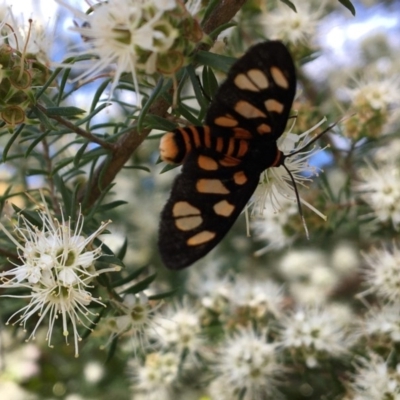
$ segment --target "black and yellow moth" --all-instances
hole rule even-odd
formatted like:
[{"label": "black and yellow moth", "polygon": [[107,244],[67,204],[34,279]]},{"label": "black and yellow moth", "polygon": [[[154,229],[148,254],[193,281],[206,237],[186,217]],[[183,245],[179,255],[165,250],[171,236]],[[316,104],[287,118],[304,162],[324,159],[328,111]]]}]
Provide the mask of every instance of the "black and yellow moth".
[{"label": "black and yellow moth", "polygon": [[182,171],[174,181],[170,196],[161,214],[158,244],[161,257],[166,267],[177,270],[187,267],[205,255],[219,243],[229,230],[253,194],[259,182],[260,175],[265,169],[282,165],[285,157],[277,147],[277,140],[282,134],[286,126],[296,89],[296,79],[294,63],[286,47],[280,41],[269,41],[252,46],[231,68],[226,80],[219,88],[207,112],[204,125],[199,127],[192,126],[178,128],[162,137],[160,144],[160,152],[162,160],[176,164],[183,163]]}]

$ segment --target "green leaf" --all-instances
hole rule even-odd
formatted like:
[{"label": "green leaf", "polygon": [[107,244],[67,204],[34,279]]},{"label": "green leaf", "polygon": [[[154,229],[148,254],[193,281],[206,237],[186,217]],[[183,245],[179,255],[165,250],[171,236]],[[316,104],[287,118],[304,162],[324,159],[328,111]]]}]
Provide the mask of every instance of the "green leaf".
[{"label": "green leaf", "polygon": [[147,172],[151,172],[150,168],[143,166],[138,165],[134,165],[132,166],[125,166],[122,168],[127,169],[135,169],[142,170]]},{"label": "green leaf", "polygon": [[154,281],[157,275],[155,272],[136,284],[130,287],[126,290],[121,293],[125,293],[136,294],[148,288],[150,284]]},{"label": "green leaf", "polygon": [[177,106],[177,109],[179,113],[180,114],[190,123],[195,126],[200,124],[200,122],[197,117],[193,115],[187,106],[183,103],[179,103]]},{"label": "green leaf", "polygon": [[181,166],[180,164],[168,164],[170,163],[166,164],[160,172],[160,174],[167,172]]},{"label": "green leaf", "polygon": [[[103,95],[103,93],[106,89],[110,81],[110,79],[107,79],[101,83],[94,94],[90,109],[92,111],[91,112],[96,109],[98,101],[99,102],[100,102]],[[88,125],[86,129],[90,130]],[[88,122],[90,123],[90,119]]]},{"label": "green leaf", "polygon": [[26,176],[42,175],[46,176],[48,175],[48,171],[42,169],[34,168],[30,168],[26,170]]},{"label": "green leaf", "polygon": [[210,38],[215,39],[225,30],[226,30],[232,27],[237,26],[237,22],[229,22],[219,26],[215,29],[209,34]]},{"label": "green leaf", "polygon": [[[107,186],[108,187],[103,188],[98,199],[97,200],[94,205],[92,205],[87,211],[86,209],[87,215],[87,219],[89,220],[93,218],[93,217],[97,212],[97,211],[105,197],[115,184],[116,183],[112,183]],[[111,254],[113,254],[112,251]],[[93,165],[95,164],[94,162]]]},{"label": "green leaf", "polygon": [[141,267],[134,271],[126,277],[113,282],[113,288],[128,284],[129,283],[136,279],[139,276],[148,269],[148,266],[146,265],[142,267]]},{"label": "green leaf", "polygon": [[222,55],[220,55],[205,51],[199,51],[196,55],[194,61],[202,65],[206,65],[210,67],[227,73],[233,64],[236,60],[235,58]]},{"label": "green leaf", "polygon": [[88,140],[87,142],[83,144],[77,152],[74,158],[74,165],[76,168],[79,164],[84,153],[85,153],[86,149],[89,144]]},{"label": "green leaf", "polygon": [[202,76],[203,88],[205,92],[209,98],[209,100],[213,98],[215,94],[219,87],[219,85],[215,75],[213,71],[210,67],[206,66],[203,69]]},{"label": "green leaf", "polygon": [[57,128],[53,125],[51,120],[49,119],[47,115],[42,112],[42,111],[35,107],[32,110],[33,112],[38,118],[41,124],[49,130],[57,130]]},{"label": "green leaf", "polygon": [[287,0],[279,0],[282,2],[292,9],[295,12],[297,12],[297,10],[295,6],[291,1]]},{"label": "green leaf", "polygon": [[35,149],[36,145],[42,141],[49,133],[48,131],[47,131],[40,135],[34,139],[28,147],[24,155],[26,159],[28,157],[32,151],[33,150]]},{"label": "green leaf", "polygon": [[8,151],[9,151],[12,145],[17,138],[18,137],[25,126],[25,124],[21,124],[15,131],[12,135],[12,136],[4,147],[2,156],[3,162],[6,162],[7,160]]},{"label": "green leaf", "polygon": [[69,106],[71,107],[50,107],[46,109],[47,115],[50,116],[54,116],[73,117],[80,114],[84,114],[86,111],[77,107]]},{"label": "green leaf", "polygon": [[112,359],[115,354],[117,349],[118,341],[119,337],[117,336],[115,336],[112,340],[110,346],[109,344],[109,348],[105,362],[105,364],[108,364]]},{"label": "green leaf", "polygon": [[178,289],[179,288],[176,288],[169,291],[153,295],[148,297],[149,300],[158,300],[173,296],[174,295],[177,293]]},{"label": "green leaf", "polygon": [[137,121],[137,133],[138,131],[139,135],[143,128],[143,123],[148,112],[150,108],[150,107],[158,97],[160,94],[162,90],[164,81],[163,78],[160,78],[157,83],[156,87],[153,90],[150,96],[146,102],[143,106]]},{"label": "green leaf", "polygon": [[220,1],[221,0],[210,0],[212,1],[208,1],[208,3],[204,11],[203,17],[202,19],[202,23],[206,21],[217,5]]},{"label": "green leaf", "polygon": [[53,175],[58,172],[58,171],[74,161],[74,157],[68,157],[64,159],[56,163],[58,164],[55,166],[51,172],[52,174]]},{"label": "green leaf", "polygon": [[12,203],[11,204],[12,206],[15,211],[20,214],[24,216],[31,224],[40,228],[42,227],[43,223],[42,219],[40,217],[39,213],[35,211],[31,211],[26,209],[23,210],[18,207]]},{"label": "green leaf", "polygon": [[125,257],[128,246],[128,241],[126,237],[123,244],[117,253],[117,257],[122,260],[123,260],[124,256]]},{"label": "green leaf", "polygon": [[195,72],[195,70],[192,65],[188,65],[187,68],[188,74],[191,81],[192,85],[197,101],[202,109],[203,109],[207,108],[208,104],[204,96],[202,87],[201,87],[199,79]]},{"label": "green leaf", "polygon": [[109,308],[110,307],[102,307],[100,312],[98,313],[97,314],[93,321],[90,322],[88,328],[83,331],[80,335],[82,339],[86,339],[93,331],[98,323],[105,315],[108,312]]},{"label": "green leaf", "polygon": [[[123,262],[117,257],[115,255],[103,254],[96,260],[96,263],[106,264],[105,268],[109,268],[107,267],[111,264],[123,267],[124,269],[125,267],[125,266]],[[105,248],[104,243],[101,247],[102,250]],[[101,270],[103,268],[97,268]]]},{"label": "green leaf", "polygon": [[156,115],[147,114],[143,123],[143,126],[149,129],[156,129],[164,131],[171,131],[175,129],[177,124],[166,119]]},{"label": "green leaf", "polygon": [[123,200],[118,200],[116,201],[115,201],[105,204],[102,205],[97,208],[97,212],[101,212],[101,213],[118,207],[122,205],[128,204],[129,203]]},{"label": "green leaf", "polygon": [[68,217],[76,217],[71,214],[71,212],[74,207],[73,205],[74,201],[71,191],[68,189],[63,180],[58,174],[54,173],[53,175],[55,184],[58,191],[61,195],[63,202],[65,214]]},{"label": "green leaf", "polygon": [[[76,123],[76,126],[78,126],[88,122],[88,124],[89,125],[94,116],[101,112],[104,109],[110,105],[109,103],[104,103],[97,106],[99,107],[90,112],[90,114],[86,115],[83,119]],[[88,126],[87,125],[87,130],[90,131],[91,131],[90,127]]]},{"label": "green leaf", "polygon": [[339,0],[339,2],[349,10],[352,14],[354,16],[356,15],[356,11],[354,6],[353,5],[350,0]]},{"label": "green leaf", "polygon": [[108,246],[98,238],[95,238],[93,242],[97,247],[101,247],[102,254],[101,255],[96,261],[107,264],[107,265],[112,264],[126,268],[125,265],[120,258],[116,256]]}]

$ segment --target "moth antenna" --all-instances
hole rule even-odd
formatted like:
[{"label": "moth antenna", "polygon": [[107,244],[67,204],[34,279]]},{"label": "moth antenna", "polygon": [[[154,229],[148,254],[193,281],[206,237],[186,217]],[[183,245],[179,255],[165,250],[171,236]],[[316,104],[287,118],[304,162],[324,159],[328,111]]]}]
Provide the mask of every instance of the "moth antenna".
[{"label": "moth antenna", "polygon": [[355,113],[352,114],[347,116],[343,117],[332,124],[328,126],[328,127],[318,134],[307,143],[301,148],[293,152],[286,155],[285,154],[285,159],[286,157],[290,157],[299,153],[309,146],[314,143],[326,133],[330,130],[332,129],[341,122],[355,115]]},{"label": "moth antenna", "polygon": [[[291,172],[283,162],[282,164],[287,172],[292,182],[295,194],[299,212],[305,232],[307,239],[310,240],[309,233],[304,216],[303,212],[300,198],[295,180]],[[351,114],[350,116],[345,116],[329,126],[317,135],[301,148],[295,151],[284,156],[284,158],[290,157],[299,153],[303,151],[307,147],[314,143],[327,132],[336,126],[337,124],[350,117],[355,114]]]},{"label": "moth antenna", "polygon": [[298,207],[298,209],[302,222],[305,232],[307,240],[310,240],[309,232],[307,227],[302,208],[301,202],[296,183],[293,176],[291,172],[286,166],[283,162],[283,166],[287,172],[292,182],[295,194]]}]

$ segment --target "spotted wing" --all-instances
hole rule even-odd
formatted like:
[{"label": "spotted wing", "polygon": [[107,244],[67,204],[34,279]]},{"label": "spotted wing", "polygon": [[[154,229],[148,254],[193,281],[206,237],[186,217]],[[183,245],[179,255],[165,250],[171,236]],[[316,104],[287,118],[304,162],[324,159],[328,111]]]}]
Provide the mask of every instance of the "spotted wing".
[{"label": "spotted wing", "polygon": [[296,79],[294,63],[290,54],[285,46],[280,41],[269,41],[253,46],[233,65],[228,74],[226,81],[220,86],[206,115],[205,124],[211,127],[220,128],[243,129],[250,132],[254,135],[262,135],[271,140],[276,140],[283,132],[286,126],[296,89]]},{"label": "spotted wing", "polygon": [[226,80],[219,89],[206,115],[205,126],[180,128],[166,134],[160,144],[161,158],[167,162],[183,163],[182,173],[175,180],[170,197],[161,215],[159,235],[159,248],[162,260],[169,269],[181,269],[188,266],[206,254],[217,245],[229,230],[245,206],[257,186],[260,173],[268,167],[279,165],[282,154],[277,148],[276,141],[284,131],[292,104],[296,87],[295,69],[290,54],[282,43],[273,41],[254,46],[240,59],[233,65]]},{"label": "spotted wing", "polygon": [[218,244],[230,229],[252,195],[259,182],[259,172],[250,171],[242,163],[226,166],[219,165],[218,170],[208,170],[199,167],[199,159],[224,160],[220,153],[210,149],[203,148],[193,150],[187,157],[183,166],[182,171],[177,177],[173,185],[170,197],[162,212],[159,233],[159,248],[162,259],[166,267],[176,270],[187,267],[205,255]]}]

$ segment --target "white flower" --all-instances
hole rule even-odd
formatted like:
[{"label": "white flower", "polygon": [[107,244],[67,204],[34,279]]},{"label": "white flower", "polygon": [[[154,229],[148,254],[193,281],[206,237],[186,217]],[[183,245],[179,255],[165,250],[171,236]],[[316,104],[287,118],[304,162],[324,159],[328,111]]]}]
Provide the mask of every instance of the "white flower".
[{"label": "white flower", "polygon": [[351,386],[355,394],[354,400],[383,400],[387,399],[400,400],[400,366],[398,363],[395,369],[389,367],[387,363],[377,354],[371,353],[368,358],[359,358]]},{"label": "white flower", "polygon": [[153,320],[155,312],[161,306],[161,302],[156,306],[151,305],[146,295],[142,292],[135,295],[131,294],[126,295],[122,303],[118,303],[114,302],[116,309],[118,309],[121,315],[110,317],[106,319],[106,326],[113,332],[108,342],[108,343],[116,337],[125,334],[129,334],[138,342],[133,345],[139,345],[142,349],[149,343],[146,335],[148,330],[151,329],[155,330],[156,326]]},{"label": "white flower", "polygon": [[173,306],[169,306],[164,312],[156,315],[154,319],[154,329],[149,333],[155,341],[158,347],[170,351],[174,350],[177,355],[181,355],[187,350],[190,356],[197,352],[204,342],[201,335],[201,324],[199,312],[194,307],[190,307],[184,304],[174,304]]},{"label": "white flower", "polygon": [[[278,149],[286,155],[284,162],[285,166],[291,173],[296,184],[302,186],[307,187],[307,183],[312,181],[311,177],[318,175],[318,168],[307,163],[311,157],[318,153],[321,149],[313,149],[301,151],[293,156],[290,156],[291,153],[297,152],[307,146],[307,143],[313,138],[309,135],[322,124],[327,120],[323,119],[316,125],[307,131],[299,135],[294,134],[289,131],[285,133],[278,139],[277,143]],[[280,209],[280,202],[276,198],[278,193],[290,200],[296,201],[292,180],[284,166],[268,168],[261,176],[260,182],[261,188],[257,189],[252,208],[252,215],[262,214],[267,203],[271,203],[276,211]],[[301,202],[322,217],[322,215],[310,205],[301,198]]]},{"label": "white flower", "polygon": [[[73,64],[86,69],[76,80],[97,74],[107,67],[114,66],[115,70],[111,92],[115,88],[122,74],[129,71],[132,75],[135,91],[139,94],[138,78],[136,73],[144,53],[147,53],[146,60],[151,59],[146,69],[147,73],[154,73],[154,57],[150,59],[152,53],[165,52],[171,47],[178,35],[178,31],[170,25],[168,21],[162,19],[164,11],[170,10],[174,2],[170,0],[161,2],[154,1],[126,0],[116,0],[98,3],[90,14],[85,14],[72,7],[62,0],[55,0],[60,4],[73,12],[75,16],[81,20],[83,24],[70,28],[82,36],[90,47],[90,52],[97,57],[97,62],[92,62],[91,66]],[[78,56],[79,52],[70,55]]]},{"label": "white flower", "polygon": [[134,385],[133,389],[135,394],[140,391],[145,394],[147,400],[172,400],[173,389],[178,377],[179,367],[179,358],[176,353],[172,352],[164,353],[147,353],[144,364],[140,365],[137,359],[130,360],[129,366],[132,371]]},{"label": "white flower", "polygon": [[302,43],[306,44],[312,40],[315,34],[319,19],[322,15],[322,10],[323,2],[316,6],[309,2],[293,2],[296,8],[297,12],[294,11],[285,4],[279,2],[277,7],[272,12],[268,10],[260,17],[262,26],[264,27],[266,36],[270,39],[277,39],[295,44]]},{"label": "white flower", "polygon": [[206,262],[203,268],[189,270],[188,285],[191,294],[197,297],[200,301],[203,307],[216,313],[223,313],[227,308],[228,304],[228,300],[232,291],[232,283],[229,276],[221,273],[221,264],[217,261],[213,260],[210,262]]},{"label": "white flower", "polygon": [[347,88],[346,92],[352,103],[355,108],[362,111],[366,107],[376,110],[386,110],[391,105],[400,103],[400,80],[398,76],[385,74],[384,76],[376,76],[377,74],[366,73],[364,80],[357,82],[357,87],[353,88]]},{"label": "white flower", "polygon": [[171,10],[177,7],[177,0],[158,0],[154,1],[154,6],[160,10],[165,11]]},{"label": "white flower", "polygon": [[0,274],[3,288],[20,288],[29,290],[30,294],[7,295],[3,296],[29,299],[29,303],[11,316],[9,320],[13,320],[15,315],[21,314],[15,323],[19,323],[25,327],[30,317],[39,315],[39,318],[29,338],[34,338],[38,328],[45,318],[49,318],[49,327],[47,333],[47,338],[50,347],[55,322],[61,317],[63,329],[63,334],[67,339],[70,325],[73,332],[76,357],[78,353],[78,342],[80,338],[78,331],[78,324],[88,328],[92,323],[90,316],[96,315],[87,307],[93,302],[101,305],[100,299],[94,298],[88,290],[91,286],[95,277],[104,272],[116,271],[120,267],[105,268],[100,271],[95,271],[94,262],[101,254],[101,248],[93,248],[93,241],[106,227],[111,221],[104,223],[93,233],[87,237],[83,236],[83,216],[79,214],[73,230],[71,220],[65,221],[62,214],[61,222],[53,218],[46,205],[45,210],[38,213],[40,220],[40,228],[29,221],[21,213],[15,226],[16,233],[19,240],[24,242],[24,246],[9,233],[5,227],[0,222],[0,227],[9,238],[16,245],[21,265],[14,264],[15,268]]},{"label": "white flower", "polygon": [[[285,196],[278,192],[276,188],[272,187],[269,193],[274,202],[265,203],[263,211],[262,217],[258,217],[251,222],[252,230],[254,232],[254,236],[257,240],[266,241],[267,245],[256,251],[255,255],[259,256],[269,251],[281,249],[290,244],[294,240],[294,236],[289,234],[285,227],[290,219],[296,217],[298,214],[298,208],[294,200],[288,200]],[[259,192],[263,192],[262,196],[266,195],[263,186],[259,185],[254,196],[257,198]],[[274,209],[275,203],[279,205],[279,210]]]},{"label": "white flower", "polygon": [[400,157],[400,139],[392,138],[388,143],[383,146],[379,147],[375,152],[373,156],[374,156],[374,162],[379,165],[387,163],[389,160],[389,163],[393,161],[399,161]]},{"label": "white flower", "polygon": [[254,280],[244,277],[238,277],[232,287],[229,293],[230,305],[236,308],[241,308],[245,307],[251,309],[258,318],[263,316],[268,313],[272,313],[275,317],[280,314],[283,301],[283,295],[282,286],[281,286],[270,280]]},{"label": "white flower", "polygon": [[379,297],[389,301],[397,303],[400,299],[400,250],[394,242],[390,252],[388,248],[382,247],[381,249],[373,248],[370,252],[362,254],[368,266],[368,267],[364,272],[364,279],[369,288],[364,292],[361,295],[373,292]]},{"label": "white flower", "polygon": [[[218,399],[239,398],[240,393],[245,394],[244,399],[272,398],[276,399],[279,395],[277,388],[279,380],[283,373],[283,367],[277,362],[276,355],[276,347],[273,343],[268,343],[265,334],[259,334],[251,329],[242,329],[227,339],[218,350],[218,355],[215,359],[215,364],[214,368],[215,372],[218,376],[215,382],[211,387],[213,398]],[[225,393],[214,393],[223,388]]]},{"label": "white flower", "polygon": [[325,303],[338,281],[339,274],[329,264],[326,255],[320,251],[313,249],[302,250],[291,251],[284,256],[280,262],[279,269],[283,275],[287,285],[287,290],[297,302],[305,304]]},{"label": "white flower", "polygon": [[84,372],[85,379],[88,383],[95,384],[99,382],[103,377],[105,373],[105,367],[101,363],[93,361],[89,361],[85,366],[84,369],[83,374]]},{"label": "white flower", "polygon": [[379,308],[373,308],[368,311],[363,322],[363,330],[365,335],[376,337],[383,340],[381,341],[389,344],[388,339],[396,343],[400,342],[400,313],[398,303],[395,304],[386,304]]},{"label": "white flower", "polygon": [[328,310],[315,307],[307,307],[293,312],[280,319],[281,328],[280,335],[281,346],[286,349],[295,350],[299,351],[300,355],[305,358],[306,364],[309,368],[317,367],[319,358],[328,356],[337,358],[342,356],[348,352],[350,347],[354,342],[354,337],[348,336],[346,323]]},{"label": "white flower", "polygon": [[[256,253],[256,255],[260,255],[270,250],[282,248],[291,242],[294,238],[289,236],[285,230],[285,226],[291,217],[298,212],[297,199],[294,189],[292,179],[283,165],[278,167],[269,168],[261,174],[261,180],[248,207],[252,208],[251,217],[263,217],[259,220],[254,222],[256,232],[255,236],[269,242],[267,246]],[[303,149],[311,139],[310,134],[326,120],[324,119],[316,125],[299,136],[288,131],[279,138],[277,143],[279,150],[283,152],[287,156],[284,161],[285,166],[291,173],[296,185],[307,187],[306,183],[312,181],[311,177],[318,174],[318,169],[314,166],[309,165],[308,160],[322,149],[313,149],[302,151],[292,156],[290,154]],[[306,206],[322,218],[327,218],[305,200],[300,197],[300,202]]]},{"label": "white flower", "polygon": [[376,138],[381,136],[385,131],[385,127],[391,123],[395,123],[398,116],[395,111],[400,103],[400,80],[397,71],[391,74],[386,71],[383,73],[371,70],[367,70],[362,81],[357,82],[356,88],[347,88],[345,91],[355,113],[352,117],[347,120],[344,125],[345,130],[344,134],[349,137],[355,139],[362,137]]},{"label": "white flower", "polygon": [[359,195],[372,209],[372,213],[379,222],[384,223],[390,221],[396,230],[400,223],[400,170],[395,162],[390,162],[374,167],[370,164],[359,171],[360,182],[354,186]]},{"label": "white flower", "polygon": [[338,244],[333,251],[332,256],[332,268],[338,273],[342,276],[348,276],[354,273],[356,273],[360,264],[359,255],[359,251],[357,247],[352,243],[343,243]]}]

